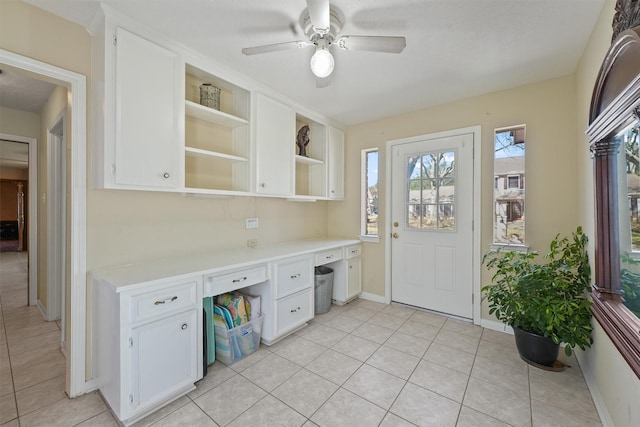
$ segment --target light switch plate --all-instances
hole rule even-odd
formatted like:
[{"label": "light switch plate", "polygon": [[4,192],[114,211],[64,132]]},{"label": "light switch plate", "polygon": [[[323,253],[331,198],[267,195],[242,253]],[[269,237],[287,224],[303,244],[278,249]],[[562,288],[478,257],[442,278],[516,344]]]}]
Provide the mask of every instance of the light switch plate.
[{"label": "light switch plate", "polygon": [[246,229],[255,229],[259,227],[259,219],[257,218],[246,218],[245,221],[245,225]]}]

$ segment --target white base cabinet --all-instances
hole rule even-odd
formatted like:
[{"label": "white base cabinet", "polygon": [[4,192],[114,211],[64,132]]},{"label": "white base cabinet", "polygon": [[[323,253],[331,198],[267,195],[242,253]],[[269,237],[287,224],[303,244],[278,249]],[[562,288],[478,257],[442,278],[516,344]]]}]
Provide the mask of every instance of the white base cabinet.
[{"label": "white base cabinet", "polygon": [[248,293],[261,296],[262,304],[262,311],[265,316],[262,332],[262,341],[266,344],[270,345],[303,326],[314,317],[314,290],[313,255],[306,255],[297,257],[285,258],[271,263],[271,280],[251,287]]},{"label": "white base cabinet", "polygon": [[333,302],[339,305],[342,305],[357,297],[362,292],[361,273],[361,245],[352,245],[344,248],[344,255],[343,253],[344,262],[327,265],[334,268]]},{"label": "white base cabinet", "polygon": [[94,324],[96,375],[99,389],[118,418],[126,425],[133,423],[159,407],[195,388],[193,383],[202,377],[202,368],[199,362],[203,347],[202,332],[202,286],[201,275],[192,279],[177,282],[161,281],[125,287],[115,287],[101,280],[94,280]]}]

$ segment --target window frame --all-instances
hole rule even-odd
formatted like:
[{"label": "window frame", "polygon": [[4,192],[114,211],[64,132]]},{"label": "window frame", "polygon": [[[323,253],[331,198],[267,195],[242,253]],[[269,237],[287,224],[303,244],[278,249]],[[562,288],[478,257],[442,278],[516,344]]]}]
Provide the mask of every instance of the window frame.
[{"label": "window frame", "polygon": [[[377,169],[379,170],[380,162],[380,150],[377,148],[369,148],[361,150],[361,195],[360,199],[361,203],[360,228],[360,240],[370,242],[378,243],[380,240],[380,220],[378,220],[378,234],[367,234],[367,218],[368,182],[368,155],[374,152],[378,153],[378,165]],[[380,182],[380,176],[378,172],[378,186]],[[379,206],[378,207],[378,216],[380,211]]]}]

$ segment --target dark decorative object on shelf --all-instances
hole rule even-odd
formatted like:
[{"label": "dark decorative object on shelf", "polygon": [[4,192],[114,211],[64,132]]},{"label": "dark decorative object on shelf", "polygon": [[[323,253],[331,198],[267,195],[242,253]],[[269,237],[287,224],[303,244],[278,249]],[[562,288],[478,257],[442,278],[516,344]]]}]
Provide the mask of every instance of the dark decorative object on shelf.
[{"label": "dark decorative object on shelf", "polygon": [[306,147],[310,141],[309,132],[310,134],[310,129],[308,125],[304,125],[297,133],[296,144],[299,148],[299,155],[301,156],[308,157],[306,153]]}]

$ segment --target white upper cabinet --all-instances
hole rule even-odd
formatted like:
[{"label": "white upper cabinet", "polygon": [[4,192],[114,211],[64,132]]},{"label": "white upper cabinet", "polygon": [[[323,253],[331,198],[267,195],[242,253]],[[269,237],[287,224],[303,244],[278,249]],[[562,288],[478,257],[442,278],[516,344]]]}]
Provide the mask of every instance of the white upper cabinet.
[{"label": "white upper cabinet", "polygon": [[256,164],[256,193],[268,195],[291,196],[294,191],[294,152],[292,148],[292,140],[295,140],[295,133],[296,117],[293,109],[261,94],[256,94],[255,130]]},{"label": "white upper cabinet", "polygon": [[[89,29],[92,35],[92,112],[93,145],[91,149],[93,184],[94,188],[164,191],[205,194],[266,196],[306,200],[343,199],[343,161],[344,139],[342,132],[327,125],[325,119],[310,111],[304,112],[262,86],[210,58],[194,52],[159,33],[141,25],[103,4],[101,14],[96,16]],[[301,154],[296,143],[298,132],[308,126],[306,153]],[[211,89],[217,102],[209,103],[199,99],[202,85]]]},{"label": "white upper cabinet", "polygon": [[340,130],[330,126],[328,129],[328,193],[327,195],[329,199],[333,199],[342,200],[344,197],[344,133]]},{"label": "white upper cabinet", "polygon": [[183,140],[179,105],[182,99],[181,61],[177,53],[137,35],[119,26],[109,27],[105,26],[103,69],[96,70],[98,80],[104,78],[103,92],[98,91],[97,96],[103,96],[103,128],[98,125],[97,148],[95,155],[96,186],[104,188],[111,188],[159,190],[175,190],[183,185],[182,150]]}]

